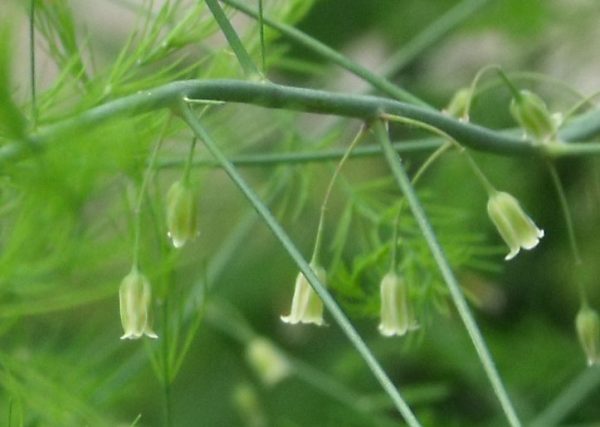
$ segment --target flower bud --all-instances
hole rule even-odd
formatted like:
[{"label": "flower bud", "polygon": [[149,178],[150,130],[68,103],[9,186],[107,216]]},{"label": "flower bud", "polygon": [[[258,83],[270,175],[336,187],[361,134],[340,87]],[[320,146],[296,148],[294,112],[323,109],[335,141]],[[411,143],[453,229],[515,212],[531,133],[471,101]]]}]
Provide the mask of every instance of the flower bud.
[{"label": "flower bud", "polygon": [[151,297],[151,288],[148,279],[134,267],[130,273],[122,280],[119,291],[120,309],[120,315],[124,334],[120,339],[138,339],[144,334],[151,338],[159,338],[151,328],[150,323]]},{"label": "flower bud", "polygon": [[[324,324],[323,317],[323,304],[320,298],[312,288],[304,275],[300,272],[296,278],[295,287],[290,315],[281,317],[283,322],[292,324],[303,323],[313,323],[320,326]],[[325,284],[326,278],[326,272],[321,266],[311,263],[311,267],[313,271],[322,283]]]},{"label": "flower bud", "polygon": [[457,118],[468,123],[469,119],[469,111],[471,100],[472,95],[471,88],[466,87],[459,90],[455,93],[447,106],[443,111],[450,116]]},{"label": "flower bud", "polygon": [[503,239],[510,248],[510,252],[506,255],[505,260],[509,260],[515,257],[519,252],[521,248],[529,250],[535,247],[544,235],[543,230],[539,229],[523,210],[517,200],[511,195],[505,192],[500,192],[496,191],[490,197],[488,201],[487,208],[488,214]]},{"label": "flower bud", "polygon": [[557,129],[555,121],[552,115],[549,111],[544,101],[538,95],[526,90],[522,90],[517,93],[520,95],[512,99],[510,106],[510,112],[513,117],[526,133],[539,140],[545,142],[551,137],[556,134]]},{"label": "flower bud", "polygon": [[268,340],[262,337],[258,337],[251,340],[246,349],[246,358],[248,362],[265,385],[270,386],[274,386],[291,374],[289,362],[281,352]]},{"label": "flower bud", "polygon": [[587,306],[581,308],[576,317],[576,328],[581,345],[587,357],[587,362],[589,366],[600,363],[600,322],[599,317],[596,311]]},{"label": "flower bud", "polygon": [[174,247],[179,248],[183,246],[187,241],[195,237],[196,231],[196,208],[193,191],[186,184],[181,181],[176,181],[170,188],[167,194],[167,207],[166,218],[168,231],[168,235],[171,240]]},{"label": "flower bud", "polygon": [[378,328],[381,334],[385,336],[400,336],[404,335],[409,331],[417,328],[410,309],[408,290],[407,284],[404,279],[394,272],[389,272],[383,278],[380,284],[381,307],[380,312],[380,316],[381,320]]}]

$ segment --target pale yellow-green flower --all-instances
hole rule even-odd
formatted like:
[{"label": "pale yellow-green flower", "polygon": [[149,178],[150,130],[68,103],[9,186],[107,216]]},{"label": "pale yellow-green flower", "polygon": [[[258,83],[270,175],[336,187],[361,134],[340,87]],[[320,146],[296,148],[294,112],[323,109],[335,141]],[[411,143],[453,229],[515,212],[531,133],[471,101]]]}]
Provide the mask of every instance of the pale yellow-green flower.
[{"label": "pale yellow-green flower", "polygon": [[529,250],[535,247],[544,235],[543,230],[539,229],[535,224],[523,210],[517,200],[511,195],[505,192],[494,191],[491,195],[488,201],[487,208],[488,213],[491,219],[501,236],[509,247],[510,251],[505,258],[507,260],[514,258],[519,252],[521,248]]},{"label": "pale yellow-green flower", "polygon": [[544,101],[538,95],[526,90],[521,90],[515,98],[511,101],[510,108],[510,112],[513,117],[530,136],[542,142],[547,142],[550,138],[556,134],[557,126],[555,119],[549,111]]},{"label": "pale yellow-green flower", "polygon": [[251,339],[246,349],[246,358],[249,364],[254,370],[264,384],[268,386],[274,386],[291,374],[290,364],[287,358],[276,348],[274,344],[267,339],[262,337],[257,337]]},{"label": "pale yellow-green flower", "polygon": [[580,342],[586,356],[587,360],[589,366],[600,363],[600,320],[597,312],[589,307],[585,306],[581,308],[576,317],[576,328]]},{"label": "pale yellow-green flower", "polygon": [[196,205],[194,195],[192,190],[188,185],[181,181],[176,181],[170,188],[167,194],[167,205],[166,216],[168,235],[171,240],[174,247],[179,248],[183,246],[186,242],[194,238],[196,234],[197,225],[196,212]]},{"label": "pale yellow-green flower", "polygon": [[151,288],[148,279],[134,267],[128,275],[122,280],[119,291],[120,311],[121,320],[124,333],[121,339],[137,339],[145,335],[151,338],[159,338],[150,326],[151,318],[150,314],[151,308]]},{"label": "pale yellow-green flower", "polygon": [[381,301],[380,314],[380,323],[378,328],[381,334],[385,336],[400,336],[405,335],[408,331],[418,328],[412,314],[409,299],[408,286],[404,279],[394,272],[389,272],[383,278],[380,284],[380,297]]},{"label": "pale yellow-green flower", "polygon": [[[323,325],[323,303],[319,297],[310,285],[305,276],[300,272],[296,279],[294,292],[290,314],[281,318],[283,322],[292,324],[303,323],[310,323],[318,325]],[[322,267],[312,262],[310,266],[323,285],[326,281],[326,272]]]}]

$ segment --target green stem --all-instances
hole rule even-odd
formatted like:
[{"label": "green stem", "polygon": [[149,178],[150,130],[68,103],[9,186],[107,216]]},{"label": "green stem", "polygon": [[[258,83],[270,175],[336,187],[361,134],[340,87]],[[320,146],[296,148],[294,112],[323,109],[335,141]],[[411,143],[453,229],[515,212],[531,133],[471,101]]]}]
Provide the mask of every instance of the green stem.
[{"label": "green stem", "polygon": [[474,173],[477,178],[488,194],[489,197],[498,191],[495,188],[481,169],[477,164],[471,155],[466,151],[463,152],[471,169]]},{"label": "green stem", "polygon": [[[454,138],[447,133],[435,127],[417,120],[396,116],[397,115],[382,114],[381,118],[385,120],[397,122],[412,126],[418,127],[435,134],[445,139],[459,150],[459,153],[464,154],[466,157],[470,166],[481,183],[482,185],[490,195],[497,191],[495,189],[486,176],[463,146],[458,143]],[[439,153],[441,155],[444,150]],[[417,174],[414,178],[418,178]]]},{"label": "green stem", "polygon": [[218,0],[205,0],[207,5],[218,24],[242,67],[244,73],[248,78],[252,79],[260,77],[260,73],[254,62],[243,45],[237,33],[231,24],[220,5]]},{"label": "green stem", "polygon": [[[554,163],[547,161],[546,163],[553,182],[558,197],[566,227],[569,240],[570,248],[572,254],[575,267],[580,267],[582,264],[582,260],[577,240],[573,221],[570,208],[566,197],[566,193],[563,185]],[[581,306],[585,308],[588,304],[588,299],[586,289],[583,284],[581,278],[576,277]]]},{"label": "green stem", "polygon": [[561,208],[567,229],[571,251],[575,265],[578,266],[582,264],[579,247],[578,246],[571,214],[565,191],[555,166],[552,162],[547,162],[547,166],[552,179],[552,181],[558,196]]},{"label": "green stem", "polygon": [[162,337],[162,347],[163,353],[162,357],[163,371],[163,395],[164,405],[165,427],[171,427],[172,421],[171,412],[172,414],[171,384],[172,378],[170,368],[169,345],[169,339],[168,304],[169,298],[166,294],[163,301],[163,309],[162,324],[163,328]]},{"label": "green stem", "polygon": [[408,203],[435,260],[442,276],[448,287],[450,294],[458,312],[473,343],[488,378],[509,422],[512,427],[519,427],[521,424],[504,387],[487,346],[470,310],[457,280],[430,224],[412,185],[397,154],[394,150],[389,140],[388,134],[382,122],[378,121],[374,125],[376,135],[383,149],[386,159],[395,178]]},{"label": "green stem", "polygon": [[[439,159],[448,149],[454,145],[452,141],[447,141],[431,154],[419,168],[413,177],[411,183],[414,187],[423,175],[435,161]],[[399,229],[401,216],[405,203],[404,203],[406,199],[402,199],[399,204],[397,213],[394,220],[393,229],[393,235],[391,257],[391,262],[390,271],[395,271],[397,263],[397,253]]]},{"label": "green stem", "polygon": [[496,65],[488,65],[479,70],[476,74],[469,87],[469,91],[470,97],[469,95],[468,103],[466,109],[467,119],[470,114],[471,105],[476,94],[476,90],[480,80],[482,79],[483,75],[492,70],[498,70],[501,68]]},{"label": "green stem", "polygon": [[185,186],[189,185],[191,171],[193,162],[195,146],[196,146],[197,138],[194,137],[190,145],[190,152],[189,150],[188,156],[186,160],[185,167],[183,175],[183,182]]},{"label": "green stem", "polygon": [[30,0],[29,32],[30,70],[30,79],[32,103],[32,125],[34,129],[37,126],[38,114],[36,94],[36,70],[35,47],[35,4],[36,0]]},{"label": "green stem", "polygon": [[[338,161],[346,154],[347,148],[334,148],[334,149],[315,151],[300,151],[276,153],[264,153],[241,155],[229,158],[229,161],[237,167],[261,167],[276,166],[282,164],[299,164]],[[392,144],[397,152],[414,152],[427,151],[440,148],[443,143],[440,139],[434,138],[427,138],[417,140],[396,142]],[[375,143],[354,148],[348,157],[353,158],[359,158],[381,156],[381,147]],[[187,158],[183,159],[179,158],[172,158],[168,159],[157,159],[156,168],[178,168],[187,162]],[[219,167],[219,164],[213,159],[197,159],[192,162],[192,167]]]},{"label": "green stem", "polygon": [[523,98],[521,94],[517,88],[508,77],[504,71],[499,67],[497,67],[496,70],[498,74],[504,82],[509,89],[515,99],[519,101]]},{"label": "green stem", "polygon": [[314,247],[312,256],[311,263],[319,263],[320,253],[325,220],[325,215],[328,203],[336,180],[343,166],[353,150],[365,135],[366,127],[363,125],[346,150],[343,156],[334,171],[327,188],[320,208],[320,212]]},{"label": "green stem", "polygon": [[[382,113],[397,115],[423,122],[441,130],[464,145],[479,150],[508,155],[529,155],[541,152],[552,157],[589,154],[600,154],[600,144],[576,144],[568,142],[591,138],[600,133],[600,110],[594,110],[580,116],[559,131],[559,138],[566,143],[551,144],[552,149],[541,148],[529,140],[524,140],[515,133],[495,131],[476,125],[459,121],[439,112],[380,97],[353,95],[280,85],[266,82],[250,82],[235,80],[192,80],[178,81],[111,101],[67,119],[37,129],[29,138],[32,143],[41,145],[70,136],[80,135],[81,131],[93,129],[114,118],[125,118],[133,115],[172,107],[182,98],[198,101],[202,100],[243,103],[266,107],[358,118],[364,121],[380,117]],[[29,153],[22,142],[0,146],[0,163],[20,158]]]},{"label": "green stem", "polygon": [[427,49],[443,39],[449,32],[458,27],[489,2],[489,0],[463,0],[427,26],[423,31],[405,44],[402,48],[389,58],[382,68],[385,76],[393,75],[403,69]]},{"label": "green stem", "polygon": [[[317,54],[349,71],[359,77],[370,83],[373,87],[388,95],[397,99],[427,108],[432,108],[427,103],[382,77],[362,66],[354,62],[342,54],[326,45],[314,38],[291,26],[271,20],[267,17],[263,17],[263,23],[276,30],[286,37],[302,45]],[[219,0],[222,2],[253,18],[258,19],[258,13],[247,6],[235,0]]]},{"label": "green stem", "polygon": [[591,395],[600,385],[600,366],[595,366],[587,368],[582,372],[566,387],[562,391],[531,423],[529,427],[553,427],[557,425],[583,401]]},{"label": "green stem", "polygon": [[259,33],[260,37],[261,55],[262,68],[263,76],[266,72],[266,47],[265,43],[264,24],[264,19],[263,0],[258,0],[258,11]]},{"label": "green stem", "polygon": [[182,105],[182,116],[185,121],[199,138],[202,139],[209,152],[220,162],[223,168],[232,180],[253,206],[262,219],[297,265],[321,299],[335,320],[364,360],[385,391],[386,391],[410,427],[419,427],[420,425],[411,410],[358,333],[330,294],[272,214],[254,191],[248,185],[236,169],[227,159],[197,120],[190,108]]},{"label": "green stem", "polygon": [[133,267],[139,270],[139,258],[141,234],[141,213],[143,202],[148,184],[155,168],[155,161],[170,121],[168,118],[151,152],[139,191],[138,196],[134,210],[134,234],[133,257]]},{"label": "green stem", "polygon": [[[392,236],[392,245],[390,269],[391,272],[396,271],[396,266],[398,262],[398,235],[400,231],[400,218],[402,218],[402,212],[404,209],[406,199],[401,199],[398,208],[394,221]],[[414,187],[431,165],[445,153],[448,149],[454,145],[454,142],[447,141],[431,154],[423,163],[412,178],[411,183]],[[396,152],[398,151],[394,148]]]},{"label": "green stem", "polygon": [[[337,380],[328,374],[319,370],[299,359],[293,357],[273,343],[282,356],[289,362],[293,373],[296,377],[333,400],[347,406],[358,413],[367,415],[372,418],[379,419],[372,409],[364,403],[366,398]],[[251,327],[247,319],[243,317],[241,313],[232,306],[221,301],[217,303],[213,302],[207,311],[207,321],[215,328],[245,347],[254,339],[260,337]]]}]

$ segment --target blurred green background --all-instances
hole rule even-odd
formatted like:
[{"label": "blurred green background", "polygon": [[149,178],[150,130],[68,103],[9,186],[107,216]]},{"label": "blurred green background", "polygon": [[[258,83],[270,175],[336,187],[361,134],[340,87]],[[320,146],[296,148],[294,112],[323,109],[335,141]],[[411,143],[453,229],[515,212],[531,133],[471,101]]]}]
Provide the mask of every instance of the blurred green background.
[{"label": "blurred green background", "polygon": [[[164,426],[167,400],[172,426],[403,426],[393,406],[341,331],[327,315],[328,327],[288,326],[278,319],[288,311],[297,269],[221,170],[204,165],[192,171],[199,202],[199,237],[178,252],[168,246],[162,224],[166,189],[178,177],[191,135],[175,120],[168,129],[142,213],[142,267],[154,285],[157,341],[121,341],[117,290],[131,263],[133,206],[149,153],[167,116],[164,112],[120,120],[52,144],[41,154],[3,166],[0,184],[0,424],[14,426],[131,425],[139,414],[138,426]],[[465,290],[472,296],[477,319],[520,416],[527,426],[560,397],[548,425],[600,426],[600,370],[587,367],[574,330],[574,317],[579,308],[578,281],[586,287],[591,305],[600,309],[599,217],[600,183],[596,158],[561,159],[556,165],[566,190],[583,258],[583,265],[575,267],[559,202],[544,161],[536,157],[504,157],[474,152],[475,159],[497,187],[516,196],[546,234],[539,247],[504,263],[505,248],[485,212],[487,196],[461,156],[450,151],[429,170],[418,188]],[[486,65],[502,65],[517,85],[542,95],[552,111],[563,112],[600,88],[598,49],[600,2],[586,1],[315,0],[311,2],[264,0],[267,13],[291,24],[375,72],[383,73],[396,52],[406,50],[405,62],[390,74],[391,80],[440,109]],[[403,338],[384,338],[377,333],[377,285],[386,262],[369,237],[373,231],[385,244],[390,238],[390,210],[400,199],[382,158],[353,159],[344,169],[327,212],[324,264],[329,269],[332,291],[424,426],[498,426],[507,425],[461,322],[448,299],[411,218],[403,219],[407,241],[420,265],[418,278],[431,276],[431,294],[420,294],[421,329]],[[44,125],[120,95],[181,78],[242,77],[236,61],[221,39],[208,10],[200,4],[186,39],[171,55],[185,60],[170,69],[171,56],[152,50],[146,69],[134,64],[121,81],[110,71],[147,1],[38,1],[40,21],[67,30],[70,21],[79,44],[59,64],[38,23],[37,74],[40,122]],[[205,118],[216,140],[232,155],[327,149],[348,146],[358,122],[237,105],[211,107]],[[245,167],[242,174],[257,188],[306,257],[310,256],[319,209],[334,163]],[[369,85],[267,27],[267,75],[275,82],[354,93],[369,92]],[[14,101],[27,117],[31,117],[26,2],[6,1],[0,19],[12,36],[4,40],[0,102]],[[246,360],[247,338],[255,334],[269,338],[289,359],[295,372],[273,386],[265,385]],[[496,129],[515,127],[508,111],[510,93],[491,76],[483,79],[471,110],[471,121]],[[426,46],[405,50],[440,25],[439,19],[459,4],[474,10]],[[359,209],[372,207],[380,228],[357,216],[347,228],[343,247],[335,247],[350,198]],[[227,9],[256,60],[260,59],[257,24]],[[165,357],[179,360],[182,364],[167,387],[163,381]],[[8,144],[11,117],[6,106],[0,116],[1,143]],[[395,142],[427,135],[394,125],[392,135]],[[417,152],[403,157],[413,174],[429,153]],[[170,28],[197,4],[184,2],[164,28]],[[71,17],[49,18],[54,8],[73,11]],[[73,51],[80,53],[85,73],[77,72]],[[196,159],[211,159],[199,143]],[[158,31],[154,45],[159,47],[165,33]],[[355,272],[363,261],[371,270]],[[163,165],[175,158],[177,167]]]}]

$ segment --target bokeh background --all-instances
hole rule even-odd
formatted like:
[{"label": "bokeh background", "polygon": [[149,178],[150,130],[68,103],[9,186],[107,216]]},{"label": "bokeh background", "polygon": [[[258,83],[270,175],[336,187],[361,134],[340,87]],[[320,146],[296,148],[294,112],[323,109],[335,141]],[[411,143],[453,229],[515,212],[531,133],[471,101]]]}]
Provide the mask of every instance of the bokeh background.
[{"label": "bokeh background", "polygon": [[[142,266],[155,287],[158,342],[119,340],[118,285],[131,266],[132,208],[148,156],[167,114],[163,113],[126,119],[53,143],[42,155],[5,165],[0,177],[0,421],[11,426],[131,425],[139,414],[138,426],[165,426],[165,400],[169,400],[172,426],[402,426],[402,421],[356,352],[330,318],[328,327],[288,326],[278,319],[288,311],[297,268],[221,171],[203,163],[192,172],[198,196],[200,236],[179,252],[169,248],[160,224],[166,189],[179,175],[191,135],[179,124],[169,126],[143,212]],[[600,370],[587,367],[574,330],[574,317],[579,308],[578,282],[587,289],[591,305],[600,309],[600,238],[600,177],[595,157],[568,158],[556,164],[567,193],[582,254],[583,265],[575,266],[559,202],[544,161],[536,157],[517,157],[472,153],[496,187],[516,196],[546,234],[539,247],[504,263],[504,246],[484,211],[487,196],[461,156],[450,151],[429,170],[418,188],[450,253],[457,253],[455,267],[517,410],[527,425],[600,426]],[[390,58],[404,49],[404,62],[390,73],[390,79],[438,108],[443,108],[456,90],[470,84],[479,69],[494,63],[503,67],[518,85],[543,95],[552,111],[563,112],[599,90],[600,4],[593,0],[452,1],[446,0],[321,0],[304,2],[264,0],[266,10],[377,73],[390,72]],[[389,222],[389,207],[400,199],[382,158],[353,159],[344,170],[327,213],[325,266],[332,267],[332,292],[425,426],[503,426],[506,422],[458,316],[441,290],[421,304],[422,328],[405,338],[384,338],[377,333],[377,278],[385,261],[359,256],[364,249],[364,221],[350,222],[342,248],[334,246],[351,196]],[[206,8],[200,5],[185,45],[133,72],[106,93],[109,73],[148,2],[121,0],[55,2],[70,9],[88,82],[64,72],[70,61],[58,65],[39,27],[36,48],[36,73],[41,123],[52,122],[117,96],[178,78],[241,77],[241,72]],[[243,106],[219,106],[209,109],[206,120],[215,137],[233,157],[249,154],[345,148],[360,124],[352,121]],[[243,167],[244,176],[259,190],[307,258],[310,254],[321,201],[334,164],[320,163]],[[368,84],[267,27],[267,75],[275,82],[354,93],[372,92]],[[10,75],[10,95],[29,118],[31,112],[27,1],[2,0],[0,19],[11,35],[3,45],[10,53],[4,67]],[[515,127],[508,111],[510,93],[492,75],[483,79],[471,110],[471,121],[496,129]],[[295,371],[273,385],[265,385],[247,361],[247,339],[256,335],[268,337]],[[440,25],[438,19],[459,5],[471,4],[474,11],[423,48],[414,43]],[[257,62],[260,57],[256,22],[226,9]],[[408,218],[405,225],[425,270],[435,277],[435,269]],[[162,380],[164,355],[181,362],[168,387]],[[394,126],[394,141],[425,137],[423,133]],[[171,28],[197,3],[179,1],[182,5],[164,27]],[[415,152],[404,157],[412,173],[429,153]],[[374,271],[353,275],[357,259],[375,264]],[[180,66],[156,77],[174,58],[185,58]],[[391,237],[385,223],[376,233],[383,239]],[[53,1],[39,1],[39,10],[52,10]],[[196,160],[211,159],[199,145]],[[151,8],[157,15],[164,4],[156,0]],[[358,298],[352,289],[361,289],[368,298]],[[55,91],[60,78],[67,82]]]}]

